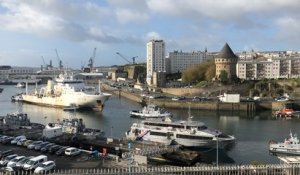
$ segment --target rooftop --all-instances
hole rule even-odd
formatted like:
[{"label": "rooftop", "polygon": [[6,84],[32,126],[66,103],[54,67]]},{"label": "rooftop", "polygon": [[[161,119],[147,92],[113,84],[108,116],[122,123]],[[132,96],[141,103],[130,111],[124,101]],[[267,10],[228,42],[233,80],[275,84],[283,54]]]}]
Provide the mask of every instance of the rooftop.
[{"label": "rooftop", "polygon": [[216,58],[238,58],[233,52],[229,45],[226,43],[225,44],[222,49],[219,53],[220,54],[217,54]]}]

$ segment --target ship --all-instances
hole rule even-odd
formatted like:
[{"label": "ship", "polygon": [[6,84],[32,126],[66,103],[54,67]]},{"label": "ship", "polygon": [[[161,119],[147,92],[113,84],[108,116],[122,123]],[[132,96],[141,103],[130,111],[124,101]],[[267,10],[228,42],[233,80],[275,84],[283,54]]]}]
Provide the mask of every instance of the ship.
[{"label": "ship", "polygon": [[23,102],[31,103],[38,105],[54,107],[62,108],[66,108],[70,106],[75,105],[78,110],[85,109],[90,109],[100,111],[102,111],[104,107],[104,103],[108,100],[111,95],[112,94],[101,92],[99,84],[99,90],[88,88],[85,86],[74,86],[68,83],[56,83],[52,80],[48,80],[47,86],[40,88],[40,90],[35,89],[33,93],[27,93],[27,87],[26,89],[26,93],[22,95]]},{"label": "ship", "polygon": [[221,132],[221,131],[211,128],[207,127],[204,123],[195,121],[187,120],[173,121],[167,117],[162,119],[154,118],[156,119],[149,119],[145,120],[140,123],[133,123],[129,130],[125,134],[127,139],[132,140],[140,140],[156,142],[161,143],[167,145],[176,144],[180,145],[184,147],[191,148],[227,148],[232,145],[233,145],[235,141],[235,137]]},{"label": "ship", "polygon": [[288,155],[300,155],[300,143],[298,138],[296,134],[293,135],[291,131],[290,133],[290,137],[284,140],[284,142],[280,142],[270,141],[269,146],[269,151],[272,153],[278,153]]}]

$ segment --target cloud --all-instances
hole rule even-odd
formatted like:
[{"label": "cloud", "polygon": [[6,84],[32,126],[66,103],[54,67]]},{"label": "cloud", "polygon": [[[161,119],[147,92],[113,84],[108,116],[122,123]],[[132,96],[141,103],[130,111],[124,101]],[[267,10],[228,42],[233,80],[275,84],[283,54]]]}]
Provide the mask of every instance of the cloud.
[{"label": "cloud", "polygon": [[117,18],[119,22],[123,24],[131,22],[143,22],[149,19],[149,16],[145,13],[137,11],[126,9],[117,9],[115,13],[116,13]]},{"label": "cloud", "polygon": [[[40,36],[51,37],[61,37],[66,39],[75,41],[96,40],[102,42],[111,42],[118,41],[117,37],[104,29],[100,29],[101,23],[100,19],[105,19],[110,14],[108,10],[90,2],[80,4],[72,3],[66,3],[66,1],[51,0],[51,1],[46,0],[18,1],[11,0],[13,1],[1,1],[1,7],[5,9],[4,13],[0,14],[0,23],[5,24],[1,29],[23,33],[36,34]],[[94,30],[98,27],[97,31]]]},{"label": "cloud", "polygon": [[285,17],[279,18],[276,22],[276,24],[279,29],[278,33],[277,33],[279,41],[284,43],[289,44],[290,47],[295,47],[295,45],[299,45],[300,43],[299,39],[300,27],[300,16],[298,17]]},{"label": "cloud", "polygon": [[292,15],[296,13],[300,6],[300,3],[296,0],[289,0],[285,1],[279,0],[255,0],[251,1],[245,0],[216,0],[212,1],[202,0],[163,0],[165,1],[157,0],[148,0],[147,3],[148,7],[154,12],[165,15],[179,17],[187,19],[198,20],[214,20],[221,23],[237,23],[236,26],[245,26],[242,24],[251,23],[255,26],[256,25],[260,26],[262,24],[256,22],[257,17],[267,18],[276,18],[284,13]]},{"label": "cloud", "polygon": [[162,38],[159,33],[155,32],[150,32],[146,34],[146,40],[157,40],[162,39]]}]

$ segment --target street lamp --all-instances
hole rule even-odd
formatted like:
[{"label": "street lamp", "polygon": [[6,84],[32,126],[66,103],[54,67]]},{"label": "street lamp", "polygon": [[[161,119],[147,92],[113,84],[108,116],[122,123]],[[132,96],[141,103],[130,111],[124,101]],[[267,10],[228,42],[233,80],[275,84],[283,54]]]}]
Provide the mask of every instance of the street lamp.
[{"label": "street lamp", "polygon": [[113,126],[111,126],[111,138],[113,138]]},{"label": "street lamp", "polygon": [[217,159],[219,159],[218,156],[219,158],[218,151],[218,136],[217,134],[216,141],[216,166],[218,167],[219,160]]}]

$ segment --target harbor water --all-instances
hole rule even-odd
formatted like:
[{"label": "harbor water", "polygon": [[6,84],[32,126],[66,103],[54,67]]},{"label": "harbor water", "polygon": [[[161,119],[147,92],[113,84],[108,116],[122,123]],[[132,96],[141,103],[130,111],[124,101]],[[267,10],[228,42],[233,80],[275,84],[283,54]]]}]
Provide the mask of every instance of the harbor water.
[{"label": "harbor water", "polygon": [[[298,119],[286,120],[272,118],[271,111],[260,111],[255,114],[248,114],[242,111],[237,112],[221,111],[213,111],[191,110],[192,120],[204,122],[207,126],[218,129],[227,134],[234,135],[236,138],[236,142],[235,146],[224,154],[220,154],[220,162],[240,164],[259,163],[280,163],[276,156],[270,155],[268,149],[268,144],[270,140],[282,141],[289,136],[290,131],[300,134],[299,126],[300,122]],[[105,104],[104,110],[101,112],[89,111],[78,111],[74,112],[64,111],[58,108],[45,107],[28,104],[17,103],[11,102],[11,97],[17,93],[23,92],[26,90],[24,89],[15,88],[15,86],[2,85],[0,88],[4,88],[3,92],[0,95],[0,114],[1,116],[18,111],[21,112],[27,113],[32,122],[35,122],[45,124],[52,122],[56,122],[64,118],[75,117],[82,118],[86,126],[91,128],[103,129],[108,137],[121,138],[125,136],[125,133],[134,122],[139,122],[140,119],[130,117],[128,112],[134,109],[140,109],[141,107],[138,103],[122,98],[113,95]],[[185,109],[167,109],[173,113],[173,120],[181,119],[186,120],[188,116],[188,111]]]}]

